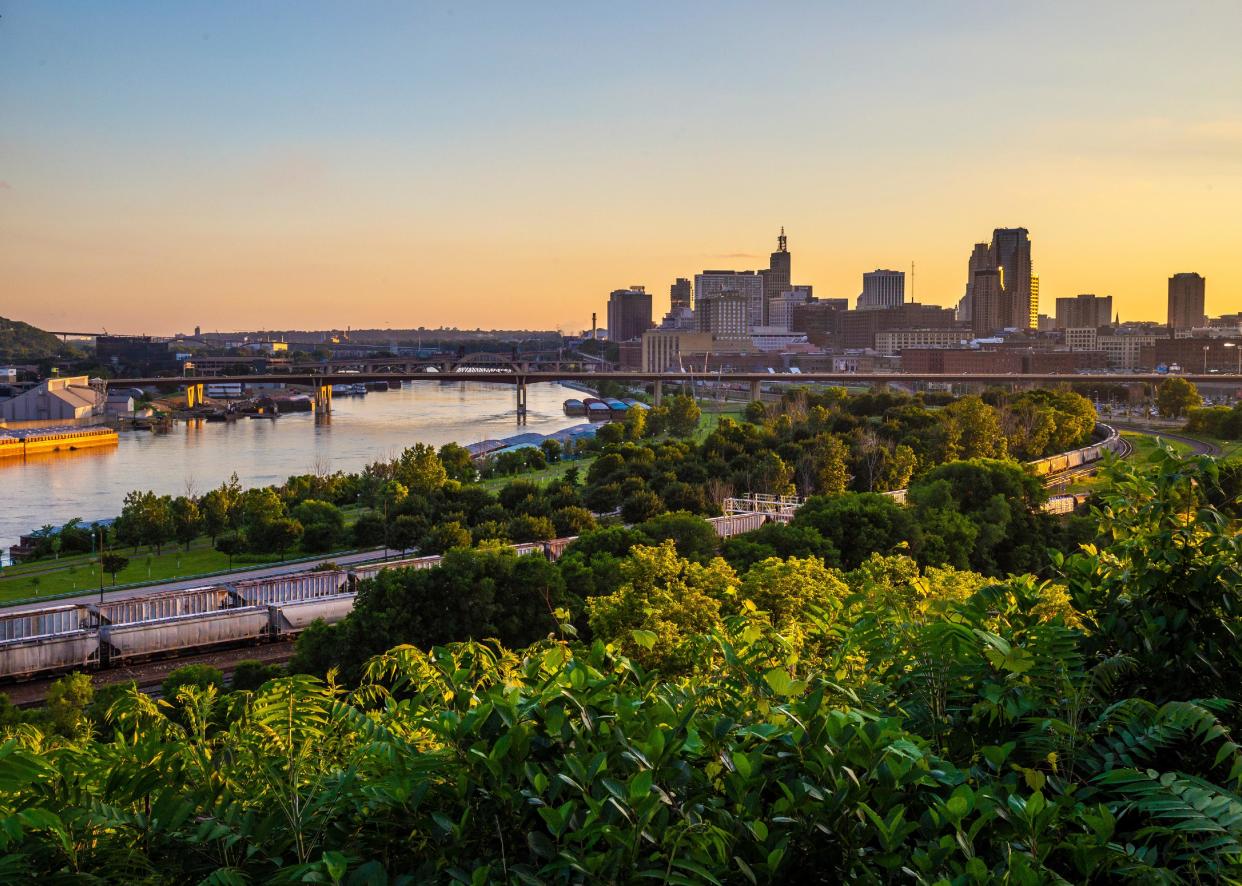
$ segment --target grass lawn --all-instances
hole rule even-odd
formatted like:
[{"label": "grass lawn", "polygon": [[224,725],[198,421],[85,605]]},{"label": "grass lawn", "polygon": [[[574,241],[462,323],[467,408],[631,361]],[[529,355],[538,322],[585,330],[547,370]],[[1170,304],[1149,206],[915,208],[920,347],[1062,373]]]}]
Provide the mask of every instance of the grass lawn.
[{"label": "grass lawn", "polygon": [[[1155,436],[1127,431],[1123,431],[1122,435],[1134,448],[1129,460],[1142,467],[1152,464],[1154,454],[1157,449],[1157,441]],[[1191,453],[1191,446],[1183,441],[1160,438],[1161,442],[1172,447],[1178,454],[1183,455]]]},{"label": "grass lawn", "polygon": [[732,408],[723,408],[719,411],[703,411],[700,419],[699,426],[695,434],[695,441],[701,443],[720,423],[722,419],[729,418],[738,421],[742,421],[743,408],[734,407]]},{"label": "grass lawn", "polygon": [[[57,560],[40,560],[0,570],[0,601],[7,601],[98,589],[100,579],[97,562],[89,558],[74,557]],[[114,549],[129,560],[129,564],[116,575],[116,585],[122,585],[148,581],[180,579],[229,569],[229,557],[211,548],[209,539],[203,538],[192,544],[190,551],[183,551],[179,545],[165,546],[162,554],[148,553],[141,547],[136,554],[131,548]],[[275,554],[263,556],[247,554],[233,557],[233,568],[277,562],[282,558]],[[104,574],[105,587],[112,587],[112,575]],[[301,556],[294,552],[289,556]]]},{"label": "grass lawn", "polygon": [[539,483],[543,483],[564,476],[572,467],[577,467],[584,478],[593,461],[599,456],[593,455],[588,455],[581,458],[558,462],[538,471],[524,471],[517,474],[499,476],[479,481],[479,485],[491,492],[496,492],[514,480],[528,480]]}]

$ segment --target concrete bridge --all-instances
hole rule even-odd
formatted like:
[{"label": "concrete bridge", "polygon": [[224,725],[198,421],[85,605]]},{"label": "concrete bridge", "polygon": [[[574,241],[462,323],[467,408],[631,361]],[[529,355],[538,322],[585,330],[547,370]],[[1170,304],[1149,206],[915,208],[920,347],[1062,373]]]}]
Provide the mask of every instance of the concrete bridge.
[{"label": "concrete bridge", "polygon": [[[317,410],[330,411],[332,385],[384,380],[405,382],[482,381],[515,385],[518,416],[525,415],[527,386],[534,383],[571,381],[588,384],[605,381],[652,385],[655,403],[661,403],[665,384],[682,385],[705,381],[749,385],[751,400],[758,400],[764,386],[822,384],[845,385],[886,385],[892,383],[920,383],[994,385],[1025,388],[1075,383],[1101,386],[1117,384],[1158,383],[1169,376],[1156,373],[1129,372],[1112,374],[1004,373],[803,372],[799,373],[773,373],[742,371],[698,373],[688,372],[645,372],[636,370],[546,369],[526,364],[499,363],[482,365],[455,364],[451,372],[428,367],[421,371],[402,371],[383,369],[343,372],[321,372],[302,368],[278,373],[201,377],[147,377],[110,379],[107,384],[121,386],[154,386],[171,389],[186,388],[189,406],[202,402],[204,383],[276,384],[305,386],[314,389]],[[1176,376],[1198,384],[1235,382],[1242,387],[1242,376],[1180,373]]]}]

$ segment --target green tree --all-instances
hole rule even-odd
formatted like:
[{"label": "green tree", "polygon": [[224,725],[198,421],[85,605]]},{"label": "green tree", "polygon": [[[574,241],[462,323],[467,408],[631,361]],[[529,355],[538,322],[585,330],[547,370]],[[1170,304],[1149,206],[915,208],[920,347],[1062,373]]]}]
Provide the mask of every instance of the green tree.
[{"label": "green tree", "polygon": [[957,452],[954,457],[965,459],[978,458],[1004,458],[1007,453],[1007,445],[997,413],[978,396],[967,396],[953,402],[942,410],[946,420],[955,430],[954,436],[957,441]]},{"label": "green tree", "polygon": [[102,571],[112,576],[112,584],[116,585],[116,576],[128,566],[129,562],[128,558],[112,552],[104,552],[101,556],[100,562]]},{"label": "green tree", "polygon": [[413,494],[427,496],[442,486],[448,477],[446,469],[433,447],[426,444],[419,443],[404,450],[394,464],[394,477]]},{"label": "green tree", "polygon": [[636,490],[625,496],[621,503],[621,517],[628,523],[640,523],[655,516],[664,510],[664,502],[656,493],[644,487]]},{"label": "green tree", "polygon": [[303,535],[304,529],[300,522],[290,517],[278,517],[252,527],[247,537],[247,541],[252,550],[263,553],[276,553],[283,558],[287,550],[297,544]]},{"label": "green tree", "polygon": [[432,527],[424,539],[420,547],[422,552],[426,554],[441,554],[456,548],[469,548],[472,542],[470,531],[455,520]]},{"label": "green tree", "polygon": [[189,549],[190,544],[203,530],[203,517],[197,502],[188,496],[180,496],[172,500],[170,505],[174,536],[178,542],[182,544],[185,550]]},{"label": "green tree", "polygon": [[551,518],[555,529],[556,537],[562,537],[574,536],[595,529],[597,524],[593,514],[588,509],[578,506],[567,506],[558,509],[552,513]]},{"label": "green tree", "polygon": [[1196,386],[1186,379],[1178,376],[1171,376],[1164,379],[1157,388],[1156,401],[1161,415],[1176,419],[1184,416],[1190,409],[1201,406],[1202,398]]},{"label": "green tree", "polygon": [[211,666],[203,664],[191,664],[171,671],[161,684],[161,692],[164,698],[171,701],[177,697],[178,691],[184,687],[196,687],[202,689],[212,687],[221,691],[224,687],[224,677],[220,670]]},{"label": "green tree", "polygon": [[233,560],[236,555],[244,550],[244,544],[241,538],[235,533],[217,538],[214,544],[215,550],[226,555],[229,562],[228,568],[231,569],[233,565]]},{"label": "green tree", "polygon": [[86,725],[85,710],[91,702],[94,692],[90,676],[86,674],[75,672],[55,681],[48,690],[45,709],[48,722],[53,732],[67,738],[74,738],[81,734]]},{"label": "green tree", "polygon": [[833,497],[812,496],[798,511],[792,521],[795,526],[812,528],[840,554],[841,565],[847,569],[856,568],[874,552],[888,553],[909,548],[917,538],[916,525],[909,512],[891,497],[875,493],[847,493]]},{"label": "green tree", "polygon": [[277,665],[262,662],[257,660],[248,659],[238,662],[234,667],[231,683],[231,689],[235,691],[254,691],[270,680],[278,678],[284,675],[284,669]]},{"label": "green tree", "polygon": [[551,520],[547,517],[518,514],[509,521],[507,532],[508,537],[515,542],[530,542],[548,540],[556,537],[556,530]]},{"label": "green tree", "polygon": [[657,547],[636,547],[621,565],[621,585],[614,593],[589,599],[587,605],[591,631],[643,665],[671,674],[687,672],[693,667],[701,636],[721,626],[721,600],[736,590],[737,577],[723,560],[717,559],[705,566],[679,557],[672,542],[668,541]]},{"label": "green tree", "polygon": [[461,482],[472,482],[477,479],[478,472],[469,451],[459,444],[450,442],[441,446],[438,456],[443,467],[447,478]]},{"label": "green tree", "polygon": [[701,416],[701,410],[696,401],[688,395],[678,394],[668,399],[668,410],[667,425],[669,434],[678,437],[688,437],[695,433],[698,427]]}]

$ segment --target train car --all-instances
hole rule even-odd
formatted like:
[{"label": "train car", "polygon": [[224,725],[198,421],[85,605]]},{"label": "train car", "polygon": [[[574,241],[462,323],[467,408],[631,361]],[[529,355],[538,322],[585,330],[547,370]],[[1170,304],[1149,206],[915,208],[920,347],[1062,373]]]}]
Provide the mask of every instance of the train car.
[{"label": "train car", "polygon": [[149,656],[244,642],[259,642],[267,636],[270,618],[267,606],[245,606],[214,612],[173,616],[148,621],[117,625],[104,624],[99,629],[99,641],[109,663],[113,665]]},{"label": "train car", "polygon": [[88,669],[98,663],[99,647],[98,629],[92,626],[59,632],[52,636],[44,636],[11,640],[0,642],[0,678],[19,679],[38,675]]}]

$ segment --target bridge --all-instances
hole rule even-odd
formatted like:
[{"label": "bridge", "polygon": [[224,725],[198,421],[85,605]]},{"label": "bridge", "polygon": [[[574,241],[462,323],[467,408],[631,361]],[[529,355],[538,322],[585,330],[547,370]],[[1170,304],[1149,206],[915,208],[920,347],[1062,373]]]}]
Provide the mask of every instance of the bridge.
[{"label": "bridge", "polygon": [[[500,363],[483,365],[450,364],[452,371],[402,371],[373,368],[365,371],[327,372],[298,368],[278,373],[221,376],[145,377],[110,379],[106,384],[126,386],[186,387],[189,406],[202,401],[204,382],[250,385],[258,383],[305,386],[314,389],[316,409],[330,411],[332,385],[373,381],[428,382],[473,380],[515,385],[518,416],[525,415],[527,386],[537,383],[570,381],[587,384],[605,381],[652,385],[656,405],[662,402],[664,384],[682,385],[705,381],[749,385],[751,400],[758,400],[765,385],[800,385],[815,384],[882,385],[904,383],[1000,385],[1021,388],[1074,383],[1090,385],[1157,383],[1169,375],[1133,372],[1103,375],[1052,373],[978,373],[828,372],[772,373],[747,371],[689,372],[646,372],[638,370],[545,369],[527,364]],[[1180,372],[1177,376],[1197,384],[1235,381],[1242,386],[1242,376]]]}]

